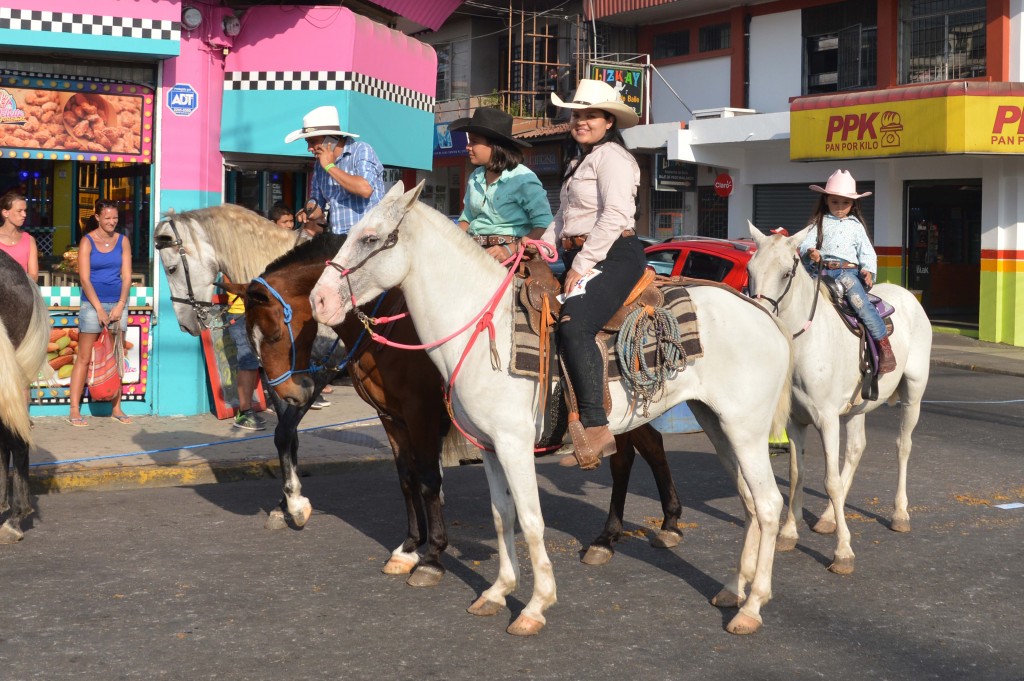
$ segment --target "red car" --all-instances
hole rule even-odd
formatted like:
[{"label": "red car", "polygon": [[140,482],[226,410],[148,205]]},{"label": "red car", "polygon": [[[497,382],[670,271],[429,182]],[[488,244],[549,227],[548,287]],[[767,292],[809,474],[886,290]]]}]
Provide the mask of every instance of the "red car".
[{"label": "red car", "polygon": [[678,236],[646,248],[647,263],[656,273],[668,276],[680,276],[711,280],[724,283],[742,292],[746,292],[748,283],[747,264],[756,250],[755,244],[749,239],[723,239],[694,236]]}]

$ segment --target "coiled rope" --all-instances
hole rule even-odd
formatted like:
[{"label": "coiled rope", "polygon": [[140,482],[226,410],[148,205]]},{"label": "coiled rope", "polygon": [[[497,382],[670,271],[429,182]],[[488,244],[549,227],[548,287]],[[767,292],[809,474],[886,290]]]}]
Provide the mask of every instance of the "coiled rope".
[{"label": "coiled rope", "polygon": [[[640,400],[644,418],[649,417],[649,406],[663,388],[666,380],[685,367],[687,357],[681,340],[678,321],[668,309],[643,306],[628,314],[619,332],[616,348],[623,374]],[[648,366],[643,346],[648,338],[654,341],[655,362],[653,367]]]}]

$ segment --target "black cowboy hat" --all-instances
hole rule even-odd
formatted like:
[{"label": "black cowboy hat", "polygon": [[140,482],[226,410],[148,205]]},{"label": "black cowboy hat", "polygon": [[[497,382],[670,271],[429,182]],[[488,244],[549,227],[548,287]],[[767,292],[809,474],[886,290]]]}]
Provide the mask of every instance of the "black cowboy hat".
[{"label": "black cowboy hat", "polygon": [[491,107],[480,107],[475,110],[471,118],[464,118],[458,119],[449,125],[449,131],[463,131],[480,135],[493,141],[510,144],[517,147],[531,147],[532,145],[524,141],[512,137],[512,116],[499,109]]}]

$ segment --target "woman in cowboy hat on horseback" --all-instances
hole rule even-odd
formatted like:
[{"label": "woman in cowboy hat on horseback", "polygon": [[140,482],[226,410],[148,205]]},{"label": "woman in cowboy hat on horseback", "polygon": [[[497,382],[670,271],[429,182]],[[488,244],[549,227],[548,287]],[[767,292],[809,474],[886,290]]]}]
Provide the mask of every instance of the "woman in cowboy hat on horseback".
[{"label": "woman in cowboy hat on horseback", "polygon": [[585,469],[597,467],[601,457],[615,453],[615,444],[603,406],[603,360],[595,341],[595,336],[621,306],[646,269],[643,245],[635,235],[636,200],[640,178],[639,166],[624,144],[620,131],[638,124],[638,116],[608,83],[586,79],[580,81],[572,101],[565,102],[552,92],[553,105],[571,110],[570,133],[577,144],[577,156],[571,161],[561,189],[559,210],[542,238],[562,249],[566,270],[564,298],[558,330],[559,349],[572,384],[578,408],[578,424],[570,424],[577,462]]},{"label": "woman in cowboy hat on horseback", "polygon": [[512,136],[512,116],[497,108],[477,108],[471,118],[458,119],[449,126],[450,131],[466,131],[468,140],[467,149],[470,162],[477,167],[468,180],[463,209],[458,225],[499,261],[505,261],[515,252],[518,242],[524,237],[538,240],[553,218],[546,193],[535,173],[523,164],[522,148],[532,146]]},{"label": "woman in cowboy hat on horseback", "polygon": [[878,375],[895,371],[896,364],[884,322],[873,304],[869,302],[867,292],[873,285],[877,276],[877,256],[865,230],[866,221],[861,210],[860,199],[871,195],[871,192],[858,193],[855,180],[848,171],[837,170],[829,178],[825,186],[811,185],[810,189],[821,194],[810,222],[816,229],[810,230],[798,249],[802,257],[821,270],[822,275],[834,278],[842,285],[846,299],[873,338],[878,342],[879,352]]}]

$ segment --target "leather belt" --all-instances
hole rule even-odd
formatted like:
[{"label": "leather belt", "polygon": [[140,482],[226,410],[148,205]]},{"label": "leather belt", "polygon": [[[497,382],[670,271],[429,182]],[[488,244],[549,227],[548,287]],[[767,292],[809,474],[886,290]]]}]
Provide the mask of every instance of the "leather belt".
[{"label": "leather belt", "polygon": [[823,266],[827,269],[831,270],[840,269],[857,269],[859,265],[838,261],[823,261]]},{"label": "leather belt", "polygon": [[[588,236],[589,235],[577,235],[579,236],[561,237],[560,241],[562,249],[565,251],[569,251],[582,248]],[[634,236],[636,233],[634,229],[627,229],[620,233],[619,238]]]},{"label": "leather belt", "polygon": [[512,245],[516,244],[520,241],[521,237],[516,237],[505,235],[470,235],[480,246],[487,247],[499,245]]}]

